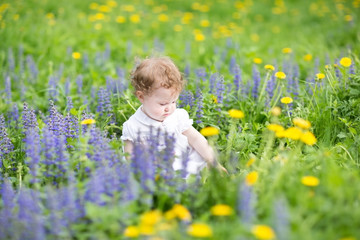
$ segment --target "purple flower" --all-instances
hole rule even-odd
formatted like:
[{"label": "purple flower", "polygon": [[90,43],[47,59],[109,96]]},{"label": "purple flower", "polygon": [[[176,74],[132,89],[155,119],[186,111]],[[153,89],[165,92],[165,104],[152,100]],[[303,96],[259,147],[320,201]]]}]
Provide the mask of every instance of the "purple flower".
[{"label": "purple flower", "polygon": [[13,210],[15,206],[15,193],[11,183],[8,179],[5,179],[5,180],[1,186],[0,193],[2,197],[1,196],[2,204],[2,209],[0,212],[0,237],[3,239],[10,239],[14,238],[13,233],[14,229],[13,228],[13,224],[15,219],[13,215]]},{"label": "purple flower", "polygon": [[83,59],[82,64],[83,62],[83,67],[86,71],[89,67],[89,57],[87,53],[84,53],[83,55]]},{"label": "purple flower", "polygon": [[258,91],[261,79],[260,73],[257,69],[256,65],[253,65],[252,72],[253,81],[252,96],[255,99],[259,98],[258,97]]},{"label": "purple flower", "polygon": [[82,94],[83,88],[83,77],[80,73],[80,75],[77,75],[76,80],[77,88],[77,92],[80,96]]},{"label": "purple flower", "polygon": [[234,55],[232,55],[230,60],[229,71],[232,75],[235,75],[237,70],[238,66],[236,62],[236,59]]},{"label": "purple flower", "polygon": [[39,180],[37,180],[39,168],[41,149],[39,132],[38,128],[30,128],[26,130],[24,142],[25,142],[25,150],[26,158],[25,162],[29,167],[30,174],[32,175],[32,182],[36,182]]},{"label": "purple flower", "polygon": [[215,85],[217,81],[218,75],[217,73],[213,73],[210,77],[209,81],[210,85],[210,93],[214,94],[215,86]]},{"label": "purple flower", "polygon": [[10,103],[12,99],[11,84],[11,80],[10,76],[6,76],[5,79],[5,84],[6,102],[7,104],[11,104]]},{"label": "purple flower", "polygon": [[26,57],[27,67],[29,69],[31,76],[32,81],[31,81],[32,83],[36,82],[39,72],[35,62],[34,61],[32,56],[30,55],[29,55]]},{"label": "purple flower", "polygon": [[225,88],[224,81],[224,77],[222,76],[218,76],[216,87],[217,103],[221,104],[222,102],[223,104],[223,97]]},{"label": "purple flower", "polygon": [[274,229],[276,233],[277,239],[282,240],[290,239],[289,238],[289,229],[290,225],[289,221],[290,219],[286,200],[285,198],[281,198],[275,200],[273,208],[274,216]]},{"label": "purple flower", "polygon": [[64,135],[65,131],[65,120],[62,114],[61,114],[57,111],[56,107],[53,102],[53,101],[50,100],[49,103],[49,115],[46,120],[46,123],[49,129],[49,130],[53,131],[56,136]]},{"label": "purple flower", "polygon": [[245,224],[251,225],[253,221],[256,216],[255,208],[256,200],[256,196],[251,186],[249,186],[243,183],[239,186],[238,195],[238,211],[241,217],[242,222]]},{"label": "purple flower", "polygon": [[0,115],[0,168],[2,167],[2,163],[3,159],[5,159],[8,154],[14,150],[14,146],[8,136],[5,126],[5,120],[3,116],[4,115]]},{"label": "purple flower", "polygon": [[196,123],[198,124],[202,123],[202,120],[201,120],[203,116],[203,96],[201,91],[198,87],[197,91],[197,95],[198,95],[196,102],[197,106],[196,111],[196,120],[197,118]]},{"label": "purple flower", "polygon": [[193,108],[194,104],[194,97],[191,91],[186,90],[184,91],[183,91],[179,97],[180,102],[179,106],[180,108],[184,108],[186,106],[190,106],[191,110]]},{"label": "purple flower", "polygon": [[31,128],[34,128],[38,126],[37,119],[35,113],[36,112],[32,109],[29,109],[27,104],[28,103],[24,102],[23,107],[22,121],[23,125],[25,131]]},{"label": "purple flower", "polygon": [[99,115],[102,116],[106,114],[111,115],[112,107],[110,99],[110,95],[108,92],[108,91],[101,87],[98,92],[98,101],[97,112],[101,114]]},{"label": "purple flower", "polygon": [[9,72],[13,73],[15,69],[15,61],[13,52],[12,48],[9,48],[8,51],[8,62]]},{"label": "purple flower", "polygon": [[234,80],[233,81],[236,88],[235,89],[236,92],[239,92],[242,82],[241,71],[240,67],[237,64],[233,69]]}]

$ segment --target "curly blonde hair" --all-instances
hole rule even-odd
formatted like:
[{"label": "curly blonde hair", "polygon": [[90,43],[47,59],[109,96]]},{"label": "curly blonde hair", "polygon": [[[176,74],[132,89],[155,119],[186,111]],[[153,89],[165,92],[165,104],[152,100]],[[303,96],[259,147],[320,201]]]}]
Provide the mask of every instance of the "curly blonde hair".
[{"label": "curly blonde hair", "polygon": [[171,59],[167,57],[152,57],[144,60],[132,71],[131,76],[131,83],[135,89],[135,91],[141,91],[145,94],[148,95],[152,93],[152,91],[159,87],[163,87],[169,89],[174,89],[178,92],[181,92],[186,82],[183,78],[179,70]]}]

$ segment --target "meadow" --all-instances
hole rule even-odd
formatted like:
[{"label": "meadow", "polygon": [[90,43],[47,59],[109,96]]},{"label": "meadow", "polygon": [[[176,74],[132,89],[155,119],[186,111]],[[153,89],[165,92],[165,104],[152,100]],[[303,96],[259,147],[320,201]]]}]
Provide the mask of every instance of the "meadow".
[{"label": "meadow", "polygon": [[[279,239],[317,239],[352,240],[360,239],[360,159],[360,76],[359,72],[360,34],[360,0],[303,1],[281,0],[211,0],[207,1],[143,0],[124,1],[116,0],[73,1],[59,0],[0,0],[0,239]],[[129,80],[130,73],[139,60],[153,56],[170,56],[179,67],[188,83],[178,99],[178,106],[187,110],[194,121],[193,126],[206,137],[217,153],[218,160],[228,171],[228,175],[210,167],[185,179],[186,170],[175,171],[171,168],[173,139],[169,138],[167,147],[160,152],[139,147],[129,161],[125,161],[120,138],[123,124],[140,106]]]}]

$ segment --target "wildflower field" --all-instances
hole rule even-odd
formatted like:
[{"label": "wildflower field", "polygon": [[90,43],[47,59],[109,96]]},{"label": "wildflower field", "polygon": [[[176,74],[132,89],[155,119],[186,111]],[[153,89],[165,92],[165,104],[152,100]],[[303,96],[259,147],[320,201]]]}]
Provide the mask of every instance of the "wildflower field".
[{"label": "wildflower field", "polygon": [[[360,240],[360,136],[360,54],[360,0],[355,0],[257,0],[202,0],[196,1],[154,0],[134,1],[96,0],[92,1],[76,0],[0,0],[0,239],[212,239],[315,239]],[[171,166],[174,139],[168,136],[166,148],[161,152],[137,147],[130,161],[125,161],[120,138],[123,124],[140,105],[130,85],[129,74],[140,59],[158,55],[171,57],[186,78],[187,84],[178,101],[178,106],[187,110],[194,121],[193,126],[205,136],[217,152],[218,161],[229,171],[227,175],[209,167],[199,175],[186,178],[186,171],[174,172]],[[185,152],[182,157],[185,164],[188,158]],[[154,132],[154,147],[157,138]]]}]

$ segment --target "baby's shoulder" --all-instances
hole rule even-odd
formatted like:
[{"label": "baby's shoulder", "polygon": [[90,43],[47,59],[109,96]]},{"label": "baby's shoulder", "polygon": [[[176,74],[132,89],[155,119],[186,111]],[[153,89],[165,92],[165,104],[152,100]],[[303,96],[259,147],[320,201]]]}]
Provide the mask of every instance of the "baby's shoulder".
[{"label": "baby's shoulder", "polygon": [[185,109],[179,108],[177,108],[175,112],[178,118],[189,118],[189,114],[188,113]]}]

